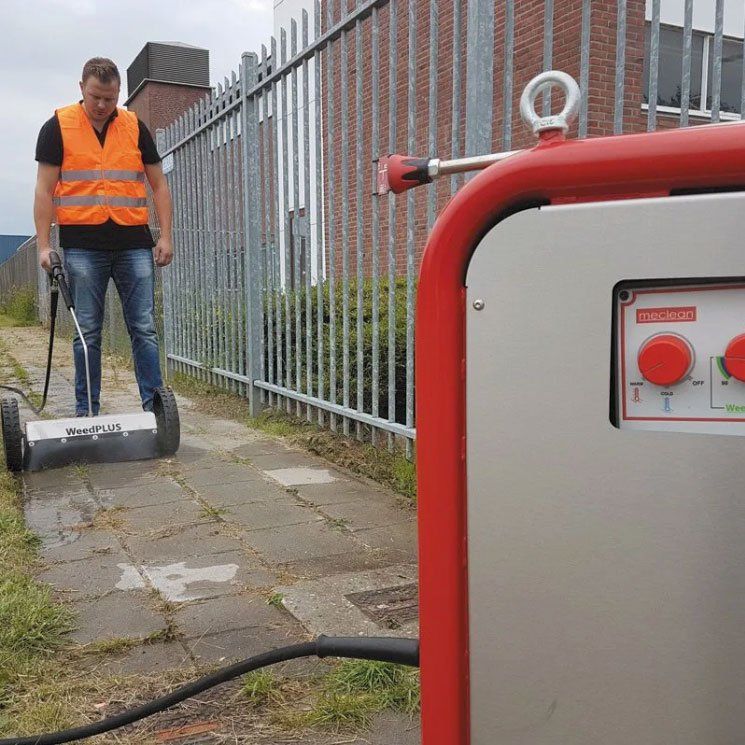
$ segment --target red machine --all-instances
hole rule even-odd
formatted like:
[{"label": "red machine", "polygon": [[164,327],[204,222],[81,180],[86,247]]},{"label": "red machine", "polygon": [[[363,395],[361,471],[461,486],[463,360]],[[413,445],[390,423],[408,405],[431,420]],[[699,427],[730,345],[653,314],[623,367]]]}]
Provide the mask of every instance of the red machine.
[{"label": "red machine", "polygon": [[[424,745],[671,743],[734,743],[745,728],[745,706],[730,705],[730,691],[745,692],[745,661],[730,632],[745,621],[745,608],[736,596],[745,572],[745,553],[701,524],[705,514],[719,524],[745,528],[744,509],[731,506],[733,480],[745,476],[731,460],[714,462],[723,447],[735,461],[741,440],[718,434],[743,434],[735,409],[722,415],[726,432],[713,431],[706,415],[680,416],[689,390],[720,391],[715,364],[698,349],[694,371],[687,343],[677,337],[695,326],[678,312],[638,329],[657,336],[657,354],[681,369],[671,376],[640,368],[655,352],[640,348],[635,395],[661,411],[656,432],[630,430],[619,411],[622,389],[618,315],[628,299],[692,284],[729,286],[745,297],[745,253],[741,248],[745,181],[745,125],[734,124],[576,141],[565,140],[566,120],[576,102],[570,88],[565,112],[549,120],[530,119],[541,139],[533,150],[446,164],[394,155],[381,164],[380,190],[400,191],[444,173],[486,167],[457,193],[438,218],[424,252],[418,294],[416,355],[419,506],[422,727]],[[642,522],[650,531],[623,526],[626,491],[600,500],[605,484],[635,461],[641,477],[659,467],[670,489],[681,493],[680,506],[649,514]],[[559,242],[565,266],[575,261],[572,247],[592,242],[553,293],[548,275],[562,267],[544,247],[531,247],[539,213],[577,234]],[[668,220],[684,221],[686,212],[721,214],[708,245],[688,246],[684,225],[677,245],[660,246],[658,258],[651,257]],[[501,246],[498,236],[514,223],[505,246],[504,283],[473,296],[468,268],[478,256]],[[623,243],[624,232],[633,228],[637,206],[648,226],[658,225],[647,247]],[[605,352],[592,362],[584,357],[580,323],[583,306],[600,320],[588,320],[588,345]],[[695,549],[663,568],[660,552],[677,550],[683,535]],[[601,548],[637,535],[638,551],[625,550],[612,558]],[[625,663],[643,665],[646,654],[661,677],[652,684],[652,670],[638,679]],[[718,586],[719,614],[696,605],[712,586]],[[594,282],[603,286],[581,301],[569,300],[563,323],[561,295],[573,298]],[[686,463],[701,452],[708,476],[700,482]],[[539,76],[522,98],[529,110],[546,79]],[[649,477],[656,511],[668,499],[655,477]],[[723,339],[715,341],[735,372],[742,364]],[[604,275],[603,266],[625,251],[636,256]],[[496,511],[481,513],[477,493],[492,494]],[[694,435],[679,432],[674,421],[703,421]],[[614,457],[592,474],[579,472],[583,465],[603,458]],[[660,609],[641,601],[647,591],[666,597]],[[520,460],[526,469],[512,481],[506,460]],[[486,321],[484,313],[507,294],[511,300]],[[644,460],[651,446],[667,452],[662,461]],[[594,482],[593,495],[579,507],[577,495]],[[680,517],[679,535],[668,537],[664,527]],[[470,432],[482,408],[486,431]],[[681,627],[680,615],[699,618],[699,625]],[[609,610],[602,623],[590,617],[607,603]],[[647,587],[645,566],[662,584]],[[733,298],[734,327],[745,326]],[[628,556],[636,586],[623,574]],[[523,235],[531,263],[520,265],[523,246]],[[561,348],[548,339],[554,334],[566,334]],[[597,579],[594,599],[582,594]],[[507,343],[520,347],[513,361]],[[585,623],[586,639],[574,638]],[[584,399],[572,390],[585,385]],[[559,599],[549,588],[564,587]],[[493,530],[492,544],[481,534]],[[522,502],[531,517],[519,515]],[[617,204],[632,211],[614,213]],[[666,306],[693,305],[672,300]]]}]

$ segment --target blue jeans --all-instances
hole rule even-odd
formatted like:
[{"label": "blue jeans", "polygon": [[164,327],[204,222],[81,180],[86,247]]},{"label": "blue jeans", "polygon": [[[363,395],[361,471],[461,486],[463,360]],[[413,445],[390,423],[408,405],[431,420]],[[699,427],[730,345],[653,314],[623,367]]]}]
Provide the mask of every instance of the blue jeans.
[{"label": "blue jeans", "polygon": [[[131,340],[135,372],[144,411],[152,410],[154,390],[162,384],[158,342],[154,312],[154,295],[155,275],[152,249],[124,249],[118,250],[65,248],[64,263],[77,318],[88,348],[93,415],[99,414],[101,378],[101,334],[104,317],[105,297],[110,278],[114,280],[121,302],[125,321]],[[76,333],[73,343],[73,349],[76,375],[75,380],[76,414],[86,414],[88,410],[87,388],[83,347]]]}]

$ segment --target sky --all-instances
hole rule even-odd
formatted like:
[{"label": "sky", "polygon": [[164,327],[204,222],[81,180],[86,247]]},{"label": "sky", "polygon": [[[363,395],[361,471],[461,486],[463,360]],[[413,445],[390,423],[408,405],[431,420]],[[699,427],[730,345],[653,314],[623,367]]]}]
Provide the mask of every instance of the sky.
[{"label": "sky", "polygon": [[78,84],[84,61],[95,56],[109,57],[115,61],[123,78],[120,105],[127,99],[126,70],[147,41],[178,41],[208,49],[210,54],[210,80],[213,85],[238,68],[242,51],[260,51],[260,45],[267,42],[273,30],[272,0],[122,0],[118,2],[90,0],[0,0],[0,175],[0,234],[33,235],[33,192],[36,173],[35,146],[39,129],[57,108],[80,99]]}]

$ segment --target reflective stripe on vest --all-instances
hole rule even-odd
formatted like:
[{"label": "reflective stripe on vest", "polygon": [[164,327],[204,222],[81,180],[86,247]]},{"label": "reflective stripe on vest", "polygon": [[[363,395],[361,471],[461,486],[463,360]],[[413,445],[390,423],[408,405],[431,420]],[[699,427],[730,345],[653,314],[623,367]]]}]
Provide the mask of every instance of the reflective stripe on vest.
[{"label": "reflective stripe on vest", "polygon": [[106,170],[102,171],[94,170],[68,170],[61,172],[59,180],[64,182],[77,181],[94,181],[102,178],[107,180],[144,182],[145,178],[144,172],[139,171],[117,170]]},{"label": "reflective stripe on vest", "polygon": [[147,207],[147,198],[92,196],[61,196],[59,197],[54,197],[53,201],[56,206],[68,207],[89,206],[95,206],[132,207]]}]

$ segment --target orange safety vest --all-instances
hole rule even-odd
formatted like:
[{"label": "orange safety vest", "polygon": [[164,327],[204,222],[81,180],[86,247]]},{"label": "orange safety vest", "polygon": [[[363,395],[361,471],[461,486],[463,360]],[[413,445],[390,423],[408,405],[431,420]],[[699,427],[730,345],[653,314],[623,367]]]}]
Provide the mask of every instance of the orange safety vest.
[{"label": "orange safety vest", "polygon": [[148,223],[148,214],[144,167],[139,146],[139,126],[136,114],[120,108],[117,115],[109,123],[104,146],[100,142],[81,104],[75,103],[56,111],[62,135],[63,155],[59,181],[55,190],[54,203],[56,207],[58,225],[100,225],[110,219],[121,225],[142,225]]}]

